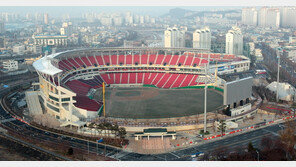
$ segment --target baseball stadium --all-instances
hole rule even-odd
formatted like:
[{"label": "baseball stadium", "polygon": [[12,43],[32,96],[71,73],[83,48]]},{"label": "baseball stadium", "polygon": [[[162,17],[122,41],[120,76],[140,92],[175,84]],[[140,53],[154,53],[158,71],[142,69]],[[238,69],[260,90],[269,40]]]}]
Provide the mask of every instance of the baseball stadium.
[{"label": "baseball stadium", "polygon": [[[201,117],[204,111],[205,97],[205,85],[207,88],[207,112],[210,114],[225,107],[223,103],[223,80],[218,77],[219,72],[229,73],[245,71],[249,69],[250,62],[246,57],[234,55],[215,53],[211,53],[207,50],[187,48],[101,48],[99,49],[86,49],[72,50],[48,55],[34,62],[33,65],[39,76],[39,82],[40,90],[38,94],[40,105],[43,110],[62,122],[64,126],[71,125],[78,126],[82,126],[87,122],[103,118],[111,120],[116,120],[120,126],[129,126],[133,120],[144,120],[152,126],[157,120],[180,119],[190,120],[197,123],[196,117]],[[166,125],[171,124],[167,120]]]}]

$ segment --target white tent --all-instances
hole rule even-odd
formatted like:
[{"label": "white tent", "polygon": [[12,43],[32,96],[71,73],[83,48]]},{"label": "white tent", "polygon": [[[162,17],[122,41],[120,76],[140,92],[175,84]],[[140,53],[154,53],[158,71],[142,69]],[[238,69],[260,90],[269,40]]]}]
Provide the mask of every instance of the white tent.
[{"label": "white tent", "polygon": [[[279,99],[286,101],[293,101],[296,91],[296,90],[293,86],[288,83],[279,83]],[[267,88],[272,91],[276,93],[277,89],[277,82],[273,81],[275,82],[273,82],[266,87]]]}]

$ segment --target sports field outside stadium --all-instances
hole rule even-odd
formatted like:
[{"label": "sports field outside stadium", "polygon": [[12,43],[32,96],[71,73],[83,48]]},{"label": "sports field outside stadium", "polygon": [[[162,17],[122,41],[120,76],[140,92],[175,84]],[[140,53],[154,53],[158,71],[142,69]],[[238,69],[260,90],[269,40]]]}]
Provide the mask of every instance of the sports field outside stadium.
[{"label": "sports field outside stadium", "polygon": [[[106,117],[121,118],[146,119],[164,118],[168,118],[190,116],[204,113],[204,89],[166,89],[150,88],[145,87],[141,88],[106,88]],[[219,108],[223,105],[223,95],[216,90],[208,89],[208,112],[214,111]]]}]

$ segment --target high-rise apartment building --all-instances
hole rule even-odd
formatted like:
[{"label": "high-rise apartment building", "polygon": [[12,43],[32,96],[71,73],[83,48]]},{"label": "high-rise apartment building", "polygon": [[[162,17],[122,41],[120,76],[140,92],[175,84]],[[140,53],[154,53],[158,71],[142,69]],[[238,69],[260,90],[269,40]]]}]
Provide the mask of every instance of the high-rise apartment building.
[{"label": "high-rise apartment building", "polygon": [[296,7],[282,7],[280,10],[280,17],[281,27],[296,27]]},{"label": "high-rise apartment building", "polygon": [[65,22],[62,24],[62,28],[60,29],[60,33],[61,35],[65,35],[69,36],[72,35],[73,31],[73,29],[72,22]]},{"label": "high-rise apartment building", "polygon": [[231,30],[230,29],[226,35],[226,54],[230,54],[241,55],[243,54],[243,36],[239,27],[233,26]]},{"label": "high-rise apartment building", "polygon": [[257,8],[243,8],[242,11],[242,23],[246,25],[257,26],[257,23],[258,13],[256,9]]},{"label": "high-rise apartment building", "polygon": [[122,26],[123,22],[123,20],[121,16],[116,16],[118,17],[114,17],[113,20],[115,26]]},{"label": "high-rise apartment building", "polygon": [[0,48],[5,48],[5,37],[0,37]]},{"label": "high-rise apartment building", "polygon": [[105,26],[111,26],[113,23],[112,18],[108,17],[102,17],[100,20],[101,24]]},{"label": "high-rise apartment building", "polygon": [[134,19],[133,16],[130,11],[128,12],[126,12],[125,19],[126,24],[131,25],[134,23]]},{"label": "high-rise apartment building", "polygon": [[259,12],[258,19],[258,25],[262,27],[269,27],[278,28],[280,25],[280,12],[278,8],[272,8],[262,7]]},{"label": "high-rise apartment building", "polygon": [[0,33],[5,33],[5,26],[4,22],[0,22]]},{"label": "high-rise apartment building", "polygon": [[197,29],[193,34],[193,48],[202,49],[209,49],[210,51],[211,47],[211,32],[209,28],[207,27],[206,27],[202,29]]},{"label": "high-rise apartment building", "polygon": [[174,28],[167,28],[167,30],[165,30],[164,35],[164,46],[167,47],[185,47],[185,36],[186,30],[184,29],[179,29],[176,27],[172,27]]},{"label": "high-rise apartment building", "polygon": [[48,17],[48,13],[45,13],[44,16],[44,24],[46,24],[46,26],[49,22],[48,18],[49,19]]}]

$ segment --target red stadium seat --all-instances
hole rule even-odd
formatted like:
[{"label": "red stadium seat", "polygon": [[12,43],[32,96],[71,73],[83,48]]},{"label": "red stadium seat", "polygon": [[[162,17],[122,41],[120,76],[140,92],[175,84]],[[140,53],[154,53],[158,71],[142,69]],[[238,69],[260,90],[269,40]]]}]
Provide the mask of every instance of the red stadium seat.
[{"label": "red stadium seat", "polygon": [[76,98],[76,103],[74,103],[75,106],[89,111],[98,111],[102,105],[103,104],[99,104],[101,103],[95,101],[95,100],[90,99],[86,96],[77,95]]},{"label": "red stadium seat", "polygon": [[141,63],[139,64],[149,64],[148,59],[148,55],[141,55],[140,60],[141,58]]},{"label": "red stadium seat", "polygon": [[163,56],[165,55],[157,55],[156,58],[157,56],[156,63],[154,64],[161,65],[162,65],[162,63],[165,57]]},{"label": "red stadium seat", "polygon": [[107,65],[105,64],[104,63],[102,56],[96,56],[96,59],[99,64],[97,65]]},{"label": "red stadium seat", "polygon": [[92,66],[92,65],[89,61],[87,57],[81,57],[81,59],[86,66]]},{"label": "red stadium seat", "polygon": [[129,73],[129,84],[135,84],[136,82],[136,73]]},{"label": "red stadium seat", "polygon": [[88,59],[89,59],[92,66],[94,66],[94,64],[98,65],[98,63],[96,61],[94,56],[89,56]]}]

